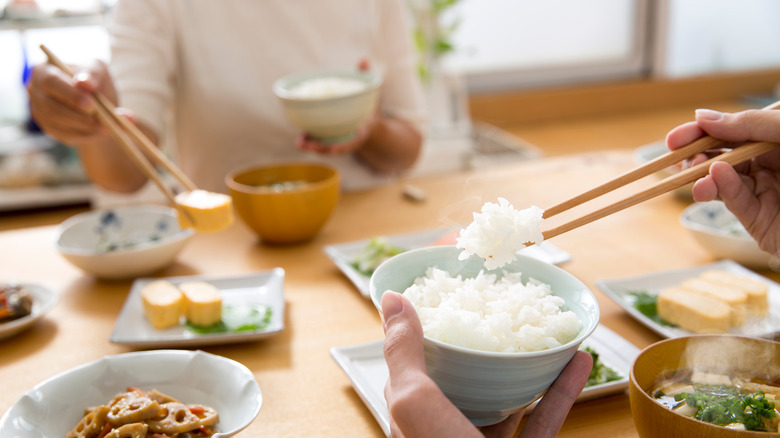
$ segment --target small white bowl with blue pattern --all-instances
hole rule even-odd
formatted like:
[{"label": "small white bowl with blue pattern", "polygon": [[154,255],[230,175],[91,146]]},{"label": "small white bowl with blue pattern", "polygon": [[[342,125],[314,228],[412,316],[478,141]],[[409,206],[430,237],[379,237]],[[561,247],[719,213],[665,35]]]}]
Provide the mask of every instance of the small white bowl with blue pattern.
[{"label": "small white bowl with blue pattern", "polygon": [[720,259],[729,259],[747,267],[759,269],[769,269],[770,254],[760,249],[757,243],[733,214],[728,210],[723,202],[719,201],[695,203],[685,209],[681,215],[680,220],[681,224],[690,231],[697,242],[714,256]]},{"label": "small white bowl with blue pattern", "polygon": [[111,279],[128,279],[153,273],[170,265],[194,233],[193,229],[181,229],[178,222],[177,212],[172,208],[159,205],[134,205],[86,212],[71,217],[57,227],[55,244],[58,251],[73,265],[98,278]]}]

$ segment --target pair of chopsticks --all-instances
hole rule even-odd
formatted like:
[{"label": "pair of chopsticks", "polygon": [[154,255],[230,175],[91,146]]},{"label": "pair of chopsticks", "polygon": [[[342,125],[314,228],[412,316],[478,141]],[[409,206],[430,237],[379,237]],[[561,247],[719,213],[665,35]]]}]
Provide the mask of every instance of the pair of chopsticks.
[{"label": "pair of chopsticks", "polygon": [[[100,93],[96,92],[93,95],[98,119],[109,129],[117,142],[146,177],[153,181],[175,208],[194,224],[192,216],[175,201],[175,195],[157,172],[150,160],[152,160],[163,167],[189,191],[197,190],[197,186],[175,165],[168,159],[140,129],[116,112],[116,107],[110,100]],[[40,45],[41,50],[46,54],[50,63],[54,65],[70,76],[74,75],[73,71],[44,45]]]},{"label": "pair of chopsticks", "polygon": [[[618,201],[589,214],[574,219],[569,222],[542,232],[544,239],[548,239],[587,224],[695,181],[707,175],[711,164],[717,161],[722,161],[735,165],[776,149],[780,148],[780,144],[765,142],[754,142],[740,146],[666,178],[645,190]],[[658,157],[651,161],[584,193],[545,210],[543,217],[546,219],[610,192],[681,161],[711,149],[722,148],[725,143],[709,136],[705,136],[687,145]],[[780,109],[780,100],[761,109],[765,110]]]}]

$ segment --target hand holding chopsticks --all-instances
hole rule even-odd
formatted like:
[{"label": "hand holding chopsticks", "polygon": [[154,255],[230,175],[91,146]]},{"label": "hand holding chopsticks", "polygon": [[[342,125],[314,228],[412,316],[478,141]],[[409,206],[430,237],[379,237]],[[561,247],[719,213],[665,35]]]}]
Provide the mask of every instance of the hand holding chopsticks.
[{"label": "hand holding chopsticks", "polygon": [[[109,129],[117,142],[125,151],[142,172],[157,185],[166,197],[175,205],[174,195],[170,188],[165,184],[149,161],[149,157],[159,163],[175,177],[187,190],[196,190],[194,183],[166,158],[156,146],[135,126],[125,118],[116,113],[116,107],[102,94],[95,92],[93,95],[98,119]],[[71,77],[75,73],[44,45],[40,45],[41,50],[47,55],[49,62]],[[143,149],[143,153],[139,150],[134,141]]]},{"label": "hand holding chopsticks", "polygon": [[[780,144],[765,142],[754,142],[736,148],[667,178],[647,189],[614,203],[594,212],[577,218],[569,222],[543,232],[544,239],[548,239],[652,198],[690,183],[708,174],[710,165],[718,160],[734,165],[779,148]],[[724,146],[722,142],[711,137],[705,136],[690,144],[674,151],[669,152],[610,181],[564,202],[545,210],[544,217],[548,218],[605,194],[657,171],[708,150]],[[780,101],[764,108],[765,111],[780,108]]]}]

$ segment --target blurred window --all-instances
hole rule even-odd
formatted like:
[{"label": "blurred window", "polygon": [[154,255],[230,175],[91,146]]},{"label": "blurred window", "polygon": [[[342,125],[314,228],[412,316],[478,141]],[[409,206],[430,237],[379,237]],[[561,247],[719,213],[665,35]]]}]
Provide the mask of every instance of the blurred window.
[{"label": "blurred window", "polygon": [[445,30],[454,23],[454,30],[450,38],[455,51],[443,58],[444,68],[464,74],[470,91],[485,91],[553,84],[600,80],[641,75],[646,70],[647,46],[647,0],[549,0],[541,1],[519,0],[457,0],[453,6],[444,10],[440,18]]},{"label": "blurred window", "polygon": [[653,63],[653,72],[656,76],[672,78],[686,77],[721,72],[731,72],[780,67],[780,27],[776,24],[780,16],[780,2],[773,0],[742,0],[737,3],[727,0],[666,0],[659,3],[658,18],[656,26],[658,38]]}]

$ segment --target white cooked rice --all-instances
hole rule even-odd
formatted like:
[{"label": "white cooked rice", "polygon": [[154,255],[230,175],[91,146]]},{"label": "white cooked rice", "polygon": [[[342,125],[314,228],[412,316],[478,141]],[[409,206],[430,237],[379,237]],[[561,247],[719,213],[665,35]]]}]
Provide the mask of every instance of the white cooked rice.
[{"label": "white cooked rice", "polygon": [[535,206],[520,210],[516,210],[505,198],[498,198],[498,204],[488,202],[484,204],[480,213],[473,213],[474,221],[461,231],[457,241],[457,247],[463,250],[459,256],[459,260],[464,260],[475,254],[484,259],[484,265],[486,269],[491,270],[501,267],[516,259],[516,252],[526,247],[527,243],[539,244],[544,240],[540,227],[543,220],[543,210]]},{"label": "white cooked rice", "polygon": [[365,90],[368,86],[362,81],[357,79],[333,76],[331,77],[321,77],[309,79],[298,84],[289,90],[291,96],[299,98],[312,99],[317,99],[344,96]]},{"label": "white cooked rice", "polygon": [[573,312],[561,310],[565,300],[553,294],[549,285],[532,279],[523,285],[520,274],[504,272],[502,277],[482,271],[474,278],[462,278],[435,267],[427,268],[425,277],[418,278],[403,294],[413,303],[421,321],[426,336],[449,344],[477,350],[497,352],[531,352],[553,348],[564,344],[575,338],[583,325]]}]

